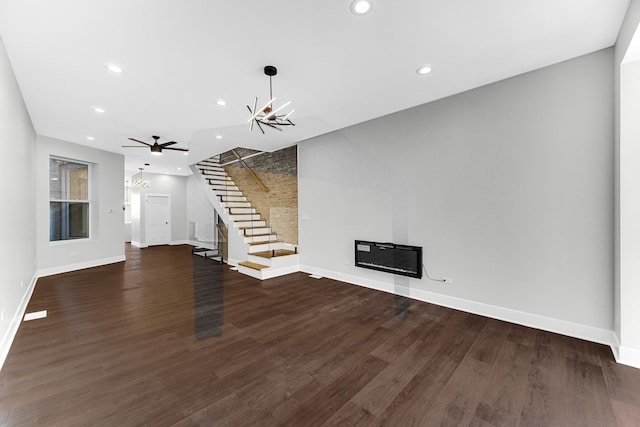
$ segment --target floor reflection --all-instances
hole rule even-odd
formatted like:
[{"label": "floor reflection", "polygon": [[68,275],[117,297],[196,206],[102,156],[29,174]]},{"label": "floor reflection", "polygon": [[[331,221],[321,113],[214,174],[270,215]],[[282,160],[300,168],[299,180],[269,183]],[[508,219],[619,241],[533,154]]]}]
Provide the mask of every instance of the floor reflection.
[{"label": "floor reflection", "polygon": [[411,299],[400,295],[395,295],[395,313],[397,317],[403,320],[409,318],[410,311]]},{"label": "floor reflection", "polygon": [[203,339],[217,337],[221,337],[224,321],[224,317],[223,298],[224,300],[223,271],[224,265],[213,260],[194,253],[193,258],[194,313],[194,323],[195,335],[197,339]]}]

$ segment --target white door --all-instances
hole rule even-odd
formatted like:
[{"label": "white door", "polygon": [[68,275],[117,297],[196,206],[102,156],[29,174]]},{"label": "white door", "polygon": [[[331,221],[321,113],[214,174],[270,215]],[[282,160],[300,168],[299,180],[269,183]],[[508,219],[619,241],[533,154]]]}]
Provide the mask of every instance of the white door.
[{"label": "white door", "polygon": [[171,207],[170,195],[164,195],[158,194],[156,195],[146,195],[146,242],[148,246],[169,244],[171,240],[171,223],[170,219]]}]

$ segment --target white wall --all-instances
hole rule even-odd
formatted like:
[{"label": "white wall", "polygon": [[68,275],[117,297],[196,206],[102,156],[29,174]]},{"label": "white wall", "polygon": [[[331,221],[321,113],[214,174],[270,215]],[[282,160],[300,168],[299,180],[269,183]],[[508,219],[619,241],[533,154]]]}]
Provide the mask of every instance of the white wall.
[{"label": "white wall", "polygon": [[0,216],[0,369],[3,364],[27,303],[35,282],[36,262],[35,205],[35,133],[3,44],[0,39],[0,151],[0,193],[3,207]]},{"label": "white wall", "polygon": [[632,0],[615,47],[615,131],[615,237],[615,330],[619,347],[616,355],[619,362],[640,368],[640,312],[637,308],[637,302],[640,297],[640,270],[638,260],[640,251],[640,151],[638,121],[640,89],[637,64],[621,65],[628,48],[640,22],[640,0]]},{"label": "white wall", "polygon": [[[121,155],[48,137],[38,136],[36,154],[36,173],[37,191],[35,196],[37,209],[37,240],[38,274],[42,276],[124,260],[124,219],[123,215],[124,193],[124,157]],[[91,223],[91,238],[75,241],[49,242],[49,156],[54,156],[93,163],[91,195],[92,210]]]},{"label": "white wall", "polygon": [[[144,203],[146,194],[171,194],[171,239],[172,243],[185,243],[188,239],[187,220],[186,177],[180,176],[157,174],[143,172],[143,178],[150,181],[150,188],[131,188],[131,194],[132,198],[131,212],[132,242],[142,247],[147,247],[145,228],[145,214]],[[130,183],[139,178],[139,173],[130,178]]]},{"label": "white wall", "polygon": [[[313,271],[340,279],[408,294],[419,298],[536,326],[603,342],[611,342],[613,324],[613,49],[608,49],[299,143],[299,195],[301,264],[306,271]],[[354,239],[385,241],[423,246],[425,262],[431,276],[451,276],[453,285],[414,279],[400,279],[388,274],[353,267]]]}]

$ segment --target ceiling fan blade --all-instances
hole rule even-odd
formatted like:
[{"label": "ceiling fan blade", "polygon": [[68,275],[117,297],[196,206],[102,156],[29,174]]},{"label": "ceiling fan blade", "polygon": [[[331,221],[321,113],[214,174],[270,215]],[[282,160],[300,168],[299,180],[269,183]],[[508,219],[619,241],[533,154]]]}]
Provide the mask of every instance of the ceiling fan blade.
[{"label": "ceiling fan blade", "polygon": [[158,145],[162,147],[163,147],[163,148],[168,146],[171,145],[177,144],[177,142],[175,141],[170,141],[168,142],[163,143]]},{"label": "ceiling fan blade", "polygon": [[138,146],[123,146],[121,147],[132,148],[145,148],[145,149],[148,147]]},{"label": "ceiling fan blade", "polygon": [[186,152],[190,151],[188,149],[178,148],[164,147],[163,150],[168,150],[179,151]]},{"label": "ceiling fan blade", "polygon": [[148,146],[150,146],[152,145],[146,142],[142,141],[132,138],[127,138],[130,140],[140,143],[144,144]]}]

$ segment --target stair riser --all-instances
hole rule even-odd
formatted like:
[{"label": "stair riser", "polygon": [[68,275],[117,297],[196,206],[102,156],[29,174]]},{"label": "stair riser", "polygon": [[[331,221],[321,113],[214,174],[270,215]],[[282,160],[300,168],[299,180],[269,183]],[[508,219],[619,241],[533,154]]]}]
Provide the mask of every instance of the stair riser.
[{"label": "stair riser", "polygon": [[226,191],[213,189],[214,194],[222,196],[243,196],[243,193],[239,191]]},{"label": "stair riser", "polygon": [[244,201],[231,201],[227,202],[221,202],[221,205],[226,208],[250,208],[251,206],[250,202]]},{"label": "stair riser", "polygon": [[216,172],[220,173],[224,173],[226,174],[225,170],[223,168],[215,166],[201,165],[197,165],[198,168],[205,171]]},{"label": "stair riser", "polygon": [[239,214],[237,215],[229,215],[229,218],[233,221],[238,221],[259,220],[261,215],[257,214]]},{"label": "stair riser", "polygon": [[230,207],[228,212],[232,215],[239,214],[252,214],[257,213],[255,208],[249,207]]},{"label": "stair riser", "polygon": [[242,196],[223,196],[220,198],[221,203],[236,202],[247,202],[246,197]]},{"label": "stair riser", "polygon": [[238,187],[234,186],[214,185],[210,185],[211,188],[216,191],[221,191],[225,192],[234,191],[240,191]]},{"label": "stair riser", "polygon": [[261,235],[259,236],[249,236],[244,238],[244,242],[246,243],[265,242],[277,240],[277,236],[275,235]]},{"label": "stair riser", "polygon": [[269,227],[262,227],[258,228],[255,228],[240,230],[243,235],[248,236],[254,235],[267,234],[271,233],[271,228]]},{"label": "stair riser", "polygon": [[250,227],[266,227],[266,220],[253,220],[255,221],[251,221],[244,223],[243,223],[239,221],[235,223],[235,224],[237,228]]},{"label": "stair riser", "polygon": [[[280,268],[288,266],[295,265],[299,264],[299,254],[270,258],[265,258],[249,254],[248,257],[248,261],[253,262],[259,264],[266,265],[273,268]],[[262,272],[266,272],[263,269]]]},{"label": "stair riser", "polygon": [[206,177],[216,177],[220,179],[223,179],[229,176],[225,173],[227,172],[212,171],[204,170],[200,168],[200,173]]}]

